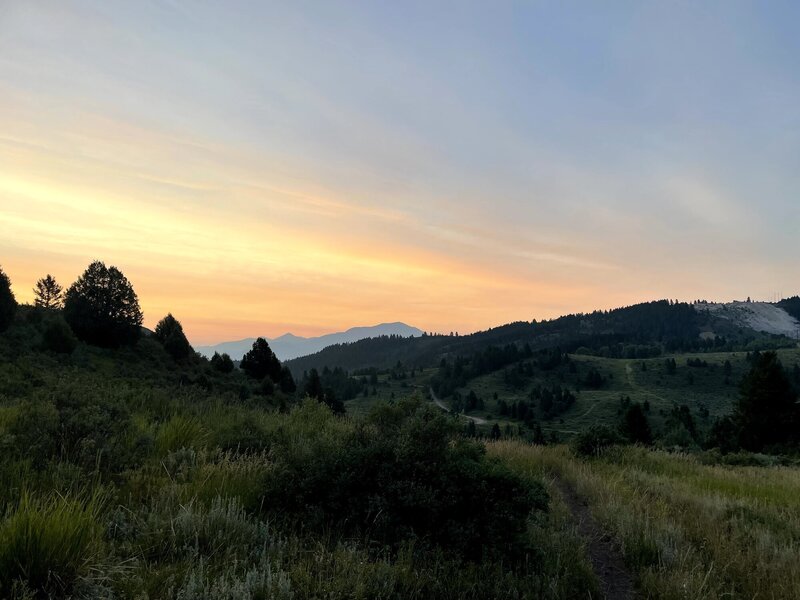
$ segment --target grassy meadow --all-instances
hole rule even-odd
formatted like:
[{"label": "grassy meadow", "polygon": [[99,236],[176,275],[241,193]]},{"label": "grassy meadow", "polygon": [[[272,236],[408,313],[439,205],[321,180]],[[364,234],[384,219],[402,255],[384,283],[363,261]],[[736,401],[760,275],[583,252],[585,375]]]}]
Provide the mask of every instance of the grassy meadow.
[{"label": "grassy meadow", "polygon": [[563,480],[587,502],[593,516],[619,547],[642,597],[658,599],[788,599],[800,596],[800,467],[773,465],[766,456],[760,466],[735,466],[718,464],[718,456],[675,454],[635,447],[613,448],[600,458],[585,460],[574,457],[567,446],[533,446],[513,441],[488,442],[489,454],[500,458],[519,472],[532,476]]},{"label": "grassy meadow", "polygon": [[[573,354],[569,358],[575,366],[575,373],[564,366],[548,371],[538,370],[515,385],[507,381],[506,368],[473,379],[458,390],[464,396],[473,390],[485,403],[484,411],[468,411],[471,416],[489,417],[502,426],[519,424],[514,420],[499,414],[499,401],[511,403],[528,399],[534,386],[560,386],[575,393],[575,403],[566,411],[549,419],[538,418],[545,433],[555,431],[561,439],[567,439],[596,423],[615,425],[620,417],[620,397],[629,397],[633,401],[649,405],[648,419],[657,433],[663,433],[671,409],[677,405],[688,405],[700,430],[707,430],[716,418],[730,413],[739,393],[738,384],[751,367],[745,351],[726,353],[671,354],[647,359],[621,359]],[[800,348],[776,350],[781,361],[789,370],[800,363]],[[581,379],[592,368],[606,379],[599,389],[588,388]],[[671,375],[664,362],[673,358],[677,367]],[[688,361],[699,361],[707,366],[689,366]],[[730,363],[730,370],[726,372],[725,362]]]}]

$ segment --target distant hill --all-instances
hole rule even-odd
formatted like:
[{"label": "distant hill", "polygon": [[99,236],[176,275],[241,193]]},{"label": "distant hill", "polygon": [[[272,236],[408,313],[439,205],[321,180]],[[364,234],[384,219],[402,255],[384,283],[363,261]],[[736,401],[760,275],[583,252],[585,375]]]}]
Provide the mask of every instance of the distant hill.
[{"label": "distant hill", "polygon": [[[400,322],[395,322],[366,327],[355,327],[343,332],[327,334],[322,336],[306,338],[289,333],[273,339],[266,338],[272,349],[280,360],[284,361],[316,353],[331,345],[350,343],[369,338],[374,338],[384,336],[394,336],[402,338],[416,337],[421,336],[423,332],[419,329]],[[248,338],[241,340],[221,343],[211,346],[205,346],[195,347],[196,351],[210,358],[215,352],[226,353],[234,360],[240,360],[245,353],[250,350],[256,338]]]},{"label": "distant hill", "polygon": [[337,367],[350,371],[373,367],[380,369],[392,368],[398,361],[412,367],[434,367],[443,358],[467,356],[491,346],[518,345],[528,344],[533,350],[559,347],[566,352],[580,351],[610,358],[637,358],[672,352],[730,351],[791,345],[798,332],[798,322],[787,311],[797,307],[785,301],[777,305],[757,302],[740,302],[725,304],[698,303],[694,305],[661,300],[606,311],[569,315],[548,321],[516,322],[464,336],[426,336],[404,339],[387,336],[330,345],[319,352],[288,361],[287,365],[297,378],[310,368]]}]

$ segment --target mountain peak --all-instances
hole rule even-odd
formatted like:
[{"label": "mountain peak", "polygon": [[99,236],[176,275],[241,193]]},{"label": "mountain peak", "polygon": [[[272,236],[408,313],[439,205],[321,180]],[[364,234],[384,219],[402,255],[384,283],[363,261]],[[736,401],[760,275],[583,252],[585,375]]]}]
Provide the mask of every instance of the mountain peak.
[{"label": "mountain peak", "polygon": [[[398,335],[402,337],[415,337],[423,334],[421,330],[401,322],[393,322],[369,326],[360,326],[352,327],[344,331],[309,338],[298,336],[289,332],[273,339],[266,338],[272,349],[281,361],[287,360],[315,353],[331,345],[354,342],[363,339],[388,335]],[[239,360],[250,348],[255,338],[247,338],[242,340],[221,343],[209,346],[200,346],[196,348],[197,352],[209,357],[216,352],[229,354],[234,360]]]}]

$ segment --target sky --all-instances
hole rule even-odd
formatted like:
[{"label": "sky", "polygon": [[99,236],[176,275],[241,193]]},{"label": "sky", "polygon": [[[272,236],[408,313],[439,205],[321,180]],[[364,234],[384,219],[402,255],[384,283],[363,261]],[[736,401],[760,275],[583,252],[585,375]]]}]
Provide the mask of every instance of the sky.
[{"label": "sky", "polygon": [[572,2],[383,2],[245,2],[0,0],[0,266],[10,277],[17,300],[31,302],[34,281],[49,272],[67,286],[96,258],[122,269],[138,293],[148,327],[172,311],[195,345],[284,332],[313,335],[382,322],[403,321],[428,331],[465,333],[517,320],[541,319],[661,298],[730,300],[800,294],[797,252],[800,215],[800,5],[796,2]]}]

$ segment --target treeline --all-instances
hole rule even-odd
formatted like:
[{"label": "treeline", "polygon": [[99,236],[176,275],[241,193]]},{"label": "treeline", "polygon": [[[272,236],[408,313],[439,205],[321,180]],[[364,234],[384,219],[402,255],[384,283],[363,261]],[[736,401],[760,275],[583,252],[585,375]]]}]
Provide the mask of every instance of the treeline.
[{"label": "treeline", "polygon": [[464,386],[470,380],[485,374],[494,372],[505,366],[533,356],[533,352],[528,344],[521,347],[513,344],[509,344],[502,347],[489,346],[469,357],[456,356],[451,362],[444,358],[441,360],[438,372],[431,380],[431,386],[439,397],[450,397],[459,388]]},{"label": "treeline", "polygon": [[[658,439],[661,445],[671,447],[715,449],[724,454],[742,451],[775,454],[798,454],[800,449],[800,365],[795,364],[791,370],[784,368],[775,351],[748,353],[747,359],[751,367],[740,383],[738,399],[731,414],[715,420],[704,434],[687,404],[675,404],[665,415],[665,428]],[[648,417],[650,407],[648,402],[641,403],[631,402],[629,397],[620,398],[619,426],[595,425],[578,435],[573,441],[573,448],[581,455],[598,455],[610,446],[622,443],[652,444],[656,437],[651,428]],[[698,359],[688,359],[687,366],[694,368],[711,368],[706,362]],[[709,410],[701,405],[697,412],[701,420],[709,420]],[[667,372],[674,374],[675,359],[666,359]],[[730,375],[731,365],[727,361],[723,367],[726,377]]]},{"label": "treeline", "polygon": [[369,367],[388,368],[399,360],[420,367],[429,367],[438,364],[442,357],[471,357],[487,348],[523,347],[527,344],[533,350],[560,347],[565,353],[580,350],[585,353],[614,358],[644,359],[658,356],[664,352],[743,349],[741,342],[722,338],[700,339],[700,326],[704,318],[690,304],[667,300],[662,300],[606,311],[569,315],[547,321],[517,322],[462,336],[432,335],[410,338],[386,337],[369,339],[329,347],[316,354],[288,362],[295,375],[325,365],[352,371]]},{"label": "treeline", "polygon": [[[216,353],[209,360],[195,352],[185,335],[182,325],[172,314],[168,314],[158,322],[152,334],[142,327],[143,315],[137,295],[131,283],[119,269],[94,260],[75,282],[66,289],[50,274],[36,281],[34,306],[23,310],[26,322],[36,333],[27,337],[37,339],[40,349],[67,357],[73,356],[80,343],[109,350],[134,349],[147,352],[148,345],[138,346],[143,337],[158,343],[177,368],[172,370],[156,368],[135,374],[145,377],[169,371],[179,387],[196,386],[206,391],[216,390],[235,393],[240,401],[255,400],[284,409],[306,395],[327,404],[336,412],[344,412],[344,401],[363,391],[364,387],[340,369],[324,369],[321,375],[314,370],[305,374],[299,387],[288,367],[280,362],[265,339],[259,337],[237,366],[227,354]],[[11,282],[5,273],[0,269],[0,331],[7,329],[14,320],[19,308],[11,288]]]},{"label": "treeline", "polygon": [[794,296],[783,300],[777,303],[777,306],[783,309],[792,316],[800,322],[800,296]]}]

